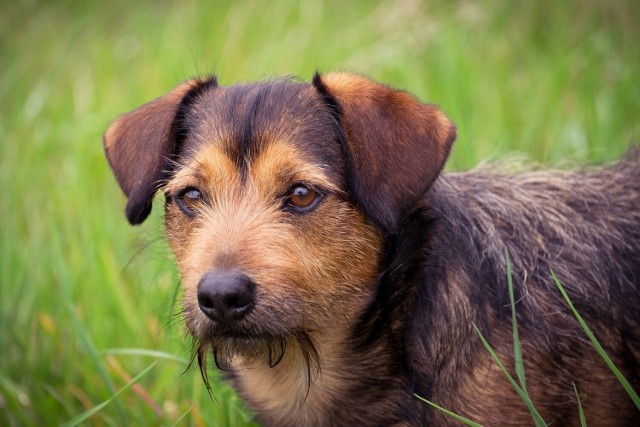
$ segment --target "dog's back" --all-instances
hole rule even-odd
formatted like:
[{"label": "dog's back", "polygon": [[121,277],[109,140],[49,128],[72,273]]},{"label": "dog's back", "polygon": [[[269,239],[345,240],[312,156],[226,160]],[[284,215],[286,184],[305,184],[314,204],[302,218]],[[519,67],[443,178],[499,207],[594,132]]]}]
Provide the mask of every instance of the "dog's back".
[{"label": "dog's back", "polygon": [[[593,425],[630,425],[637,421],[638,414],[619,382],[594,349],[565,302],[552,277],[552,270],[565,287],[573,303],[623,374],[637,389],[639,378],[640,346],[640,166],[638,151],[633,150],[619,163],[608,168],[571,172],[535,172],[497,176],[483,171],[448,174],[435,183],[426,200],[426,214],[433,223],[428,238],[427,267],[410,331],[412,366],[418,370],[423,392],[437,403],[487,425],[503,425],[528,419],[527,409],[476,336],[473,325],[477,325],[515,378],[510,304],[507,286],[506,249],[511,262],[518,323],[525,367],[527,389],[544,420],[559,425],[578,424],[578,407],[572,384],[576,385],[589,422]],[[431,410],[428,419],[447,416]]]}]

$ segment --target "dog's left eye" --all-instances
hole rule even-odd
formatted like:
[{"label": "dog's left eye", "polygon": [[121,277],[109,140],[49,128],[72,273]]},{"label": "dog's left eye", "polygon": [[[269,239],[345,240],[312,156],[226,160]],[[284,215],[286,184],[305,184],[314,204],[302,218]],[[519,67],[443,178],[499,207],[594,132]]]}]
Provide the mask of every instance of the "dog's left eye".
[{"label": "dog's left eye", "polygon": [[203,201],[203,197],[202,193],[198,190],[194,188],[187,188],[180,193],[176,198],[178,206],[179,206],[183,213],[189,217],[195,217],[197,209]]},{"label": "dog's left eye", "polygon": [[300,212],[305,212],[311,210],[321,198],[321,194],[314,190],[302,184],[298,184],[291,189],[286,200],[288,206]]}]

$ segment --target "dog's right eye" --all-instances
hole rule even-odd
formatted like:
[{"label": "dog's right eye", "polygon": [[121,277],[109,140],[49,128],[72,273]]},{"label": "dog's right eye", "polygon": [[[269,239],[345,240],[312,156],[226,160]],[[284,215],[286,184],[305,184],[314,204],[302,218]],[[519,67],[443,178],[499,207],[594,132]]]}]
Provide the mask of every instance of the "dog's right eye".
[{"label": "dog's right eye", "polygon": [[190,187],[185,189],[181,192],[179,194],[176,199],[178,205],[184,214],[191,218],[195,217],[197,211],[199,207],[203,201],[203,197],[202,193],[198,190],[194,188]]}]

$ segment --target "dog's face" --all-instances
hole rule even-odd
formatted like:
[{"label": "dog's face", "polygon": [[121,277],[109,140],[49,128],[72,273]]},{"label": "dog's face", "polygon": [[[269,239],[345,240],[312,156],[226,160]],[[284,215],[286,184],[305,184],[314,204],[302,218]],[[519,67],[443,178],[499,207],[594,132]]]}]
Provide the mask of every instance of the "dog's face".
[{"label": "dog's face", "polygon": [[272,83],[258,85],[221,88],[204,92],[189,106],[183,150],[174,174],[165,187],[167,232],[184,281],[184,304],[188,328],[201,344],[212,341],[219,364],[225,355],[235,353],[265,356],[272,352],[272,363],[279,358],[281,337],[302,337],[309,331],[326,329],[342,311],[353,312],[368,284],[374,282],[380,245],[377,231],[348,197],[339,135],[331,112],[311,85]]},{"label": "dog's face", "polygon": [[384,239],[395,232],[403,216],[427,189],[444,165],[456,130],[437,108],[419,103],[412,97],[358,76],[335,74],[315,77],[312,85],[285,80],[220,88],[214,79],[186,81],[168,94],[116,120],[104,136],[105,148],[112,168],[129,199],[126,212],[132,224],[142,222],[149,213],[153,194],[161,187],[166,196],[166,230],[184,285],[184,312],[188,329],[200,344],[200,354],[212,348],[219,365],[239,356],[277,363],[291,342],[312,347],[313,335],[327,333],[337,324],[352,321],[370,298],[378,276]]}]

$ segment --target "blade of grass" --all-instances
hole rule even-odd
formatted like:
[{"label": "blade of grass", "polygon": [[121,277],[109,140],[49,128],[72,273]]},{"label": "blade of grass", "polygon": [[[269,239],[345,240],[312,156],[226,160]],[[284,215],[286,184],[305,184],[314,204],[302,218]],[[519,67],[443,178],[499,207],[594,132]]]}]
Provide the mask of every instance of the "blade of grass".
[{"label": "blade of grass", "polygon": [[617,378],[638,409],[640,410],[640,398],[631,385],[615,365],[598,341],[582,317],[575,308],[563,286],[553,271],[551,271],[552,277],[576,318],[591,341],[597,352]]},{"label": "blade of grass", "polygon": [[[160,405],[142,385],[137,383],[132,385],[132,390],[145,404],[149,408],[160,418],[164,416],[164,411]],[[112,369],[122,380],[128,383],[132,380],[132,378],[128,371],[120,364],[115,356],[109,355],[107,358],[107,362]]]},{"label": "blade of grass", "polygon": [[180,425],[183,425],[182,422],[185,417],[190,414],[193,409],[194,406],[193,405],[189,408],[181,415],[180,416],[171,427],[176,427]]},{"label": "blade of grass", "polygon": [[102,355],[116,355],[139,356],[152,357],[152,358],[168,360],[177,362],[184,365],[189,365],[189,360],[180,357],[170,353],[155,350],[151,350],[135,348],[115,348],[111,349],[107,349],[99,352]]},{"label": "blade of grass", "polygon": [[526,391],[520,387],[505,368],[498,356],[475,324],[473,325],[479,337],[484,345],[498,365],[501,370],[512,385],[528,408],[533,418],[535,425],[539,427],[545,427],[547,425],[538,412],[531,401],[531,400]]},{"label": "blade of grass", "polygon": [[61,427],[73,427],[85,421],[97,413],[112,402],[122,393],[130,388],[135,384],[154,367],[158,363],[154,361],[154,362],[137,375],[107,400],[99,404],[79,415],[70,420],[62,425]]},{"label": "blade of grass", "polygon": [[507,279],[512,315],[513,342],[514,346],[514,350],[515,370],[521,386],[526,394],[526,384],[523,361],[520,342],[517,322],[512,279],[512,275],[510,259],[508,251],[505,250],[506,261]]},{"label": "blade of grass", "polygon": [[574,382],[572,382],[572,383],[577,400],[579,412],[580,422],[581,427],[587,427],[586,419],[577,388]]},{"label": "blade of grass", "polygon": [[445,413],[457,420],[469,426],[476,427],[482,427],[482,425],[466,418],[448,410],[424,398],[423,398],[416,394],[414,394],[418,399]]}]

